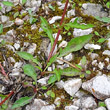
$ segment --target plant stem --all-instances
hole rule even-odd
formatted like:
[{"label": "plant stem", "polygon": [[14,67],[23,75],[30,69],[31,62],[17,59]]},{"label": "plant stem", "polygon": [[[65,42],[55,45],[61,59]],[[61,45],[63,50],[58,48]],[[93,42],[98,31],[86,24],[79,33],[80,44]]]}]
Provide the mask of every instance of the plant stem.
[{"label": "plant stem", "polygon": [[1,64],[0,62],[1,73],[8,79],[8,76],[5,71],[2,65]]},{"label": "plant stem", "polygon": [[[47,62],[49,62],[50,58],[51,58],[56,45],[61,31],[61,29],[59,29],[57,33],[57,36],[54,43],[52,48],[49,54],[49,56]],[[66,11],[69,0],[66,0],[65,8],[64,9],[61,21],[60,20],[60,24],[61,26],[64,20],[64,18]]]},{"label": "plant stem", "polygon": [[58,57],[57,58],[57,59],[64,62],[68,64],[74,68],[80,70],[81,71],[79,68],[65,60]]},{"label": "plant stem", "polygon": [[4,102],[5,104],[5,102],[8,98],[14,94],[14,91],[11,91],[6,98],[2,101],[1,100],[0,107]]}]

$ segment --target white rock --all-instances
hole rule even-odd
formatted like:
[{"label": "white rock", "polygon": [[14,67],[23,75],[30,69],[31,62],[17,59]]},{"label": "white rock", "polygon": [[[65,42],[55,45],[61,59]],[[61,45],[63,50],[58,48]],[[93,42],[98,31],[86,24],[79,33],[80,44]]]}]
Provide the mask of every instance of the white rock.
[{"label": "white rock", "polygon": [[64,81],[60,80],[60,81],[55,83],[56,85],[59,89],[63,89]]},{"label": "white rock", "polygon": [[15,51],[15,50],[13,46],[11,45],[6,45],[6,46],[8,49],[13,51],[14,53]]},{"label": "white rock", "polygon": [[15,43],[14,46],[17,51],[20,47],[20,44],[19,43]]},{"label": "white rock", "polygon": [[13,57],[9,57],[8,60],[9,61],[12,63],[15,63],[16,62],[14,58]]},{"label": "white rock", "polygon": [[73,9],[67,12],[67,17],[70,18],[71,16],[75,16],[75,9]]},{"label": "white rock", "polygon": [[14,76],[19,76],[21,72],[21,69],[15,68],[11,71],[13,72],[9,74],[11,76],[16,77]]},{"label": "white rock", "polygon": [[53,104],[51,105],[47,105],[42,107],[40,110],[55,110],[55,105]]},{"label": "white rock", "polygon": [[90,34],[93,30],[92,28],[86,29],[85,30],[74,28],[73,35],[75,37],[86,35]]},{"label": "white rock", "polygon": [[9,19],[9,17],[2,15],[1,18],[1,22],[4,23],[8,21]]},{"label": "white rock", "polygon": [[85,45],[84,48],[87,49],[92,49],[97,50],[101,49],[101,46],[96,44],[89,44],[89,43]]},{"label": "white rock", "polygon": [[110,48],[110,37],[107,41],[109,42],[107,43],[109,50]]},{"label": "white rock", "polygon": [[18,26],[23,24],[25,22],[21,19],[17,18],[15,20],[15,24],[18,25]]},{"label": "white rock", "polygon": [[[59,64],[63,64],[64,62],[60,60],[56,60],[57,63]],[[63,59],[63,57],[60,58]]]},{"label": "white rock", "polygon": [[98,65],[97,60],[93,60],[92,63],[92,65],[97,66]]},{"label": "white rock", "polygon": [[81,99],[77,99],[75,98],[71,101],[73,101],[73,105],[81,108],[82,106],[81,107],[82,103],[81,105]]},{"label": "white rock", "polygon": [[58,107],[60,106],[61,102],[61,98],[60,97],[56,97],[55,102],[54,100],[54,104]]},{"label": "white rock", "polygon": [[73,96],[79,98],[80,99],[81,98],[85,95],[86,97],[87,93],[85,92],[80,90]]},{"label": "white rock", "polygon": [[91,109],[93,109],[97,107],[97,105],[94,98],[92,97],[83,97],[81,101],[82,108]]},{"label": "white rock", "polygon": [[67,81],[66,81],[63,86],[65,91],[71,96],[75,96],[73,95],[78,91],[81,86],[82,82],[81,79],[72,79]]},{"label": "white rock", "polygon": [[105,58],[105,62],[106,60],[109,64],[109,58],[107,58],[109,57]]},{"label": "white rock", "polygon": [[105,101],[106,106],[108,110],[110,110],[110,98],[107,98]]},{"label": "white rock", "polygon": [[31,110],[41,110],[44,105],[45,107],[48,103],[40,99],[34,99],[34,103],[31,105]]},{"label": "white rock", "polygon": [[108,70],[110,70],[110,63],[107,67]]},{"label": "white rock", "polygon": [[65,106],[65,110],[79,110],[79,107],[72,105],[68,106]]},{"label": "white rock", "polygon": [[48,80],[50,76],[48,76],[43,78],[42,78],[37,81],[37,82],[41,84],[41,86],[46,85]]},{"label": "white rock", "polygon": [[58,70],[59,69],[63,69],[63,66],[61,65],[57,65]]},{"label": "white rock", "polygon": [[63,69],[69,67],[69,64],[65,63],[62,65]]},{"label": "white rock", "polygon": [[[53,38],[56,39],[57,35],[57,33],[55,33],[54,35],[53,33]],[[60,34],[58,40],[58,41],[62,40],[62,36]]]},{"label": "white rock", "polygon": [[89,53],[88,56],[89,54],[92,60],[96,59],[99,55],[95,53]]},{"label": "white rock", "polygon": [[103,53],[103,55],[107,55],[110,56],[110,50],[105,50]]},{"label": "white rock", "polygon": [[33,55],[36,49],[37,45],[34,43],[31,44],[33,45],[30,45],[27,51],[27,52],[32,54]]},{"label": "white rock", "polygon": [[37,28],[36,24],[32,24],[34,25],[31,25],[31,30],[33,30],[37,29]]},{"label": "white rock", "polygon": [[48,22],[51,24],[52,24],[56,21],[61,19],[63,17],[59,16],[56,16],[52,17],[52,19]]},{"label": "white rock", "polygon": [[23,66],[23,62],[19,61],[21,62],[17,62],[14,64],[14,68],[21,68]]},{"label": "white rock", "polygon": [[106,110],[106,108],[104,107],[99,107],[95,109],[93,110]]},{"label": "white rock", "polygon": [[36,0],[38,1],[34,0],[31,0],[31,7],[37,7],[35,6],[40,7],[41,5],[41,0]]},{"label": "white rock", "polygon": [[103,69],[105,64],[103,63],[105,62],[99,62],[98,66],[100,69],[101,71]]},{"label": "white rock", "polygon": [[68,61],[72,61],[73,60],[73,56],[71,52],[69,55],[68,53],[68,55],[64,57],[64,60]]},{"label": "white rock", "polygon": [[8,36],[12,36],[15,37],[16,33],[17,32],[13,29],[11,30],[10,30],[6,33]]},{"label": "white rock", "polygon": [[64,47],[68,46],[67,45],[67,41],[63,41],[59,44],[59,48]]},{"label": "white rock", "polygon": [[105,75],[104,74],[100,76],[97,76],[91,79],[92,80],[88,80],[88,81],[83,83],[82,86],[83,89],[88,91],[92,93],[95,97],[101,100],[105,99],[109,97],[110,97],[110,78],[109,78]]},{"label": "white rock", "polygon": [[48,71],[52,71],[52,67],[48,67]]}]

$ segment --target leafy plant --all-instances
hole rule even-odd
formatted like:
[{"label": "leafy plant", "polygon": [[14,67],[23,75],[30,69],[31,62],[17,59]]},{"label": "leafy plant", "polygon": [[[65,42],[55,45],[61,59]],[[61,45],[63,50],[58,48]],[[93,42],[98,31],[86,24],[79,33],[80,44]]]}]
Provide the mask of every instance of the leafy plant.
[{"label": "leafy plant", "polygon": [[30,103],[30,102],[33,98],[34,97],[30,97],[26,96],[27,97],[22,97],[13,104],[12,109],[14,109],[25,105],[29,103]]},{"label": "leafy plant", "polygon": [[54,39],[53,40],[52,30],[48,24],[48,23],[45,18],[41,17],[40,16],[41,22],[41,27],[46,34],[47,34],[51,42],[51,45],[53,45]]},{"label": "leafy plant", "polygon": [[27,64],[23,66],[23,70],[25,74],[33,78],[36,83],[37,79],[37,75],[34,68],[31,64]]},{"label": "leafy plant", "polygon": [[74,38],[69,41],[67,46],[63,49],[60,49],[60,55],[57,57],[61,57],[66,55],[72,52],[74,52],[80,50],[82,47],[83,49],[83,46],[94,36],[91,34],[87,35],[86,35]]},{"label": "leafy plant", "polygon": [[101,18],[97,16],[95,18],[100,21],[107,23],[110,23],[110,17],[103,17]]},{"label": "leafy plant", "polygon": [[53,99],[55,97],[55,93],[53,92],[51,91],[53,90],[48,90],[46,94],[49,96],[51,96]]},{"label": "leafy plant", "polygon": [[33,13],[32,15],[32,10],[30,9],[29,8],[28,12],[30,16],[30,21],[29,19],[30,24],[32,24],[36,22],[37,21],[36,17],[35,19]]},{"label": "leafy plant", "polygon": [[22,0],[22,4],[24,5],[27,1],[28,0]]},{"label": "leafy plant", "polygon": [[71,28],[77,28],[82,29],[86,29],[94,27],[94,25],[92,24],[85,24],[87,25],[83,24],[80,24],[77,22],[79,18],[77,18],[73,21],[75,22],[71,22],[64,25],[64,27],[67,31],[68,30]]},{"label": "leafy plant", "polygon": [[2,1],[2,3],[6,6],[11,6],[11,7],[15,5],[11,2],[7,1]]},{"label": "leafy plant", "polygon": [[55,7],[53,7],[53,6],[49,4],[49,8],[53,11],[55,11]]},{"label": "leafy plant", "polygon": [[1,24],[0,27],[0,34],[4,33],[3,32],[3,24]]}]

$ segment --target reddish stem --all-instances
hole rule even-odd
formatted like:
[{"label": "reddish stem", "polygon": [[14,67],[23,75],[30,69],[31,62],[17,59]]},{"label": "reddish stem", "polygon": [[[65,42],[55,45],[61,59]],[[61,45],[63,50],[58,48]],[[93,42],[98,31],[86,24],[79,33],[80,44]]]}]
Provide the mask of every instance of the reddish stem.
[{"label": "reddish stem", "polygon": [[8,79],[8,76],[5,71],[2,65],[1,64],[0,62],[1,73]]},{"label": "reddish stem", "polygon": [[14,94],[14,91],[11,91],[8,95],[0,104],[0,107],[4,102],[5,104],[5,102],[8,98]]},{"label": "reddish stem", "polygon": [[[54,50],[58,40],[60,33],[61,29],[59,29],[57,33],[57,36],[54,43],[52,48],[49,54],[49,56],[47,62],[49,61],[52,56]],[[61,26],[64,20],[64,18],[66,11],[69,0],[67,0],[65,6],[64,10],[61,21],[60,20],[60,24]]]}]

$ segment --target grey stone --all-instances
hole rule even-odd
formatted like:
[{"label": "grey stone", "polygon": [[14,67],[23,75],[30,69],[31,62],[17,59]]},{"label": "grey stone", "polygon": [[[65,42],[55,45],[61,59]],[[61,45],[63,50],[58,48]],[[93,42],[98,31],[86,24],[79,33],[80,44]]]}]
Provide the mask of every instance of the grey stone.
[{"label": "grey stone", "polygon": [[99,62],[98,66],[100,69],[101,71],[104,67],[105,63],[103,62]]},{"label": "grey stone", "polygon": [[68,55],[64,57],[64,60],[68,61],[72,61],[73,59],[73,54],[72,53],[68,54]]},{"label": "grey stone", "polygon": [[4,23],[8,21],[9,19],[9,17],[2,15],[0,18],[2,23]]},{"label": "grey stone", "polygon": [[55,83],[56,85],[59,89],[63,89],[64,81],[60,80],[60,81]]},{"label": "grey stone", "polygon": [[108,110],[110,110],[110,98],[107,98],[105,101],[106,106]]},{"label": "grey stone", "polygon": [[89,43],[85,45],[84,48],[87,49],[92,49],[97,50],[101,49],[101,46],[96,44],[89,44]]},{"label": "grey stone", "polygon": [[63,17],[59,16],[56,16],[52,17],[52,19],[48,22],[51,24],[52,24],[56,21],[61,19]]},{"label": "grey stone", "polygon": [[95,109],[93,110],[106,110],[106,108],[104,107],[99,107]]},{"label": "grey stone", "polygon": [[68,46],[67,45],[67,41],[63,41],[59,44],[59,48],[64,47]]},{"label": "grey stone", "polygon": [[[62,39],[62,36],[60,34],[58,40],[59,41],[63,40]],[[54,35],[53,33],[53,38],[56,39],[57,35],[57,33],[55,33]]]},{"label": "grey stone", "polygon": [[[87,15],[90,16],[92,16],[97,17],[95,16],[103,17],[107,17],[108,15],[108,13],[104,11],[102,10],[104,10],[102,6],[99,4],[88,3],[84,3],[82,6],[82,12]],[[91,12],[91,10],[92,10],[92,11]]]},{"label": "grey stone", "polygon": [[67,13],[67,17],[70,18],[71,16],[75,16],[75,9],[71,9],[73,10],[69,10]]},{"label": "grey stone", "polygon": [[103,50],[105,51],[101,54],[106,55],[110,56],[110,50]]},{"label": "grey stone", "polygon": [[110,78],[109,78],[105,75],[100,75],[102,76],[97,76],[93,78],[92,79],[87,81],[82,84],[82,88],[85,90],[89,91],[91,93],[97,98],[101,100],[103,100],[110,97]]},{"label": "grey stone", "polygon": [[71,96],[75,96],[73,95],[78,91],[81,86],[82,82],[81,79],[72,79],[67,81],[66,81],[63,86],[65,91]]},{"label": "grey stone", "polygon": [[74,28],[73,35],[75,37],[86,35],[90,34],[93,30],[92,28],[86,29],[85,30]]},{"label": "grey stone", "polygon": [[42,107],[40,110],[55,110],[55,105],[53,104],[51,105],[47,105]]},{"label": "grey stone", "polygon": [[18,25],[18,26],[23,24],[25,22],[21,19],[17,18],[15,20],[15,24]]},{"label": "grey stone", "polygon": [[68,106],[65,106],[65,110],[79,110],[79,107],[72,105]]}]

